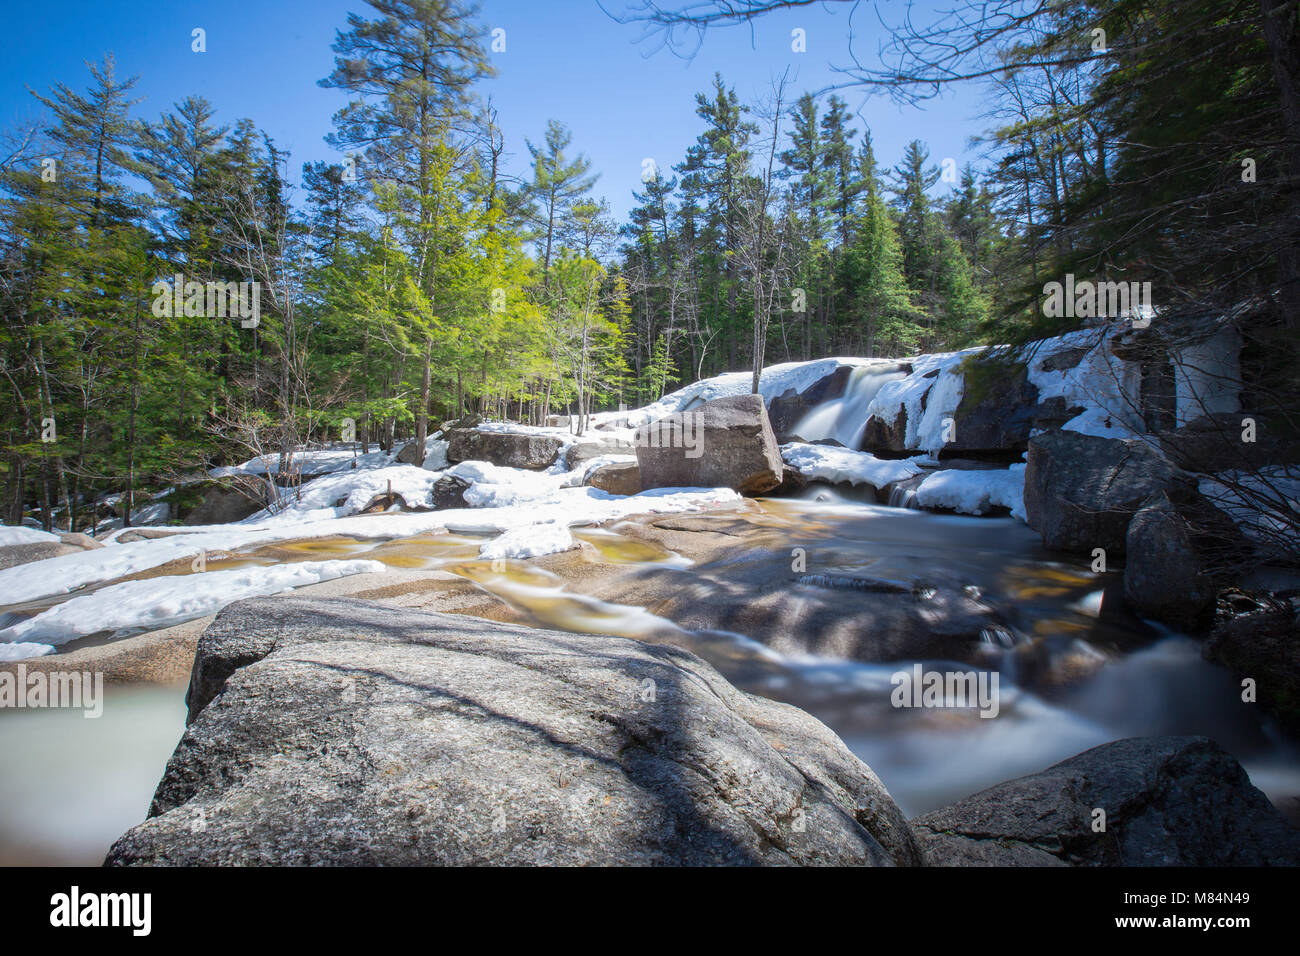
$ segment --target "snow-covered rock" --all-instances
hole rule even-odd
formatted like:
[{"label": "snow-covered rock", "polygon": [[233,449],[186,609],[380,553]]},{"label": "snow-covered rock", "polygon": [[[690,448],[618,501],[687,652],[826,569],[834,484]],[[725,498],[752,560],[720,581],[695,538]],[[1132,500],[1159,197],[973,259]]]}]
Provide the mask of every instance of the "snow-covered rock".
[{"label": "snow-covered rock", "polygon": [[877,489],[920,474],[924,471],[917,459],[881,459],[867,452],[860,452],[834,446],[791,443],[781,446],[783,461],[807,480],[831,483],[865,484]]},{"label": "snow-covered rock", "polygon": [[996,508],[1008,508],[1013,516],[1025,521],[1023,494],[1026,464],[1017,464],[1005,469],[942,469],[929,474],[915,491],[915,503],[922,508],[943,509],[965,514],[978,515],[988,514]]}]

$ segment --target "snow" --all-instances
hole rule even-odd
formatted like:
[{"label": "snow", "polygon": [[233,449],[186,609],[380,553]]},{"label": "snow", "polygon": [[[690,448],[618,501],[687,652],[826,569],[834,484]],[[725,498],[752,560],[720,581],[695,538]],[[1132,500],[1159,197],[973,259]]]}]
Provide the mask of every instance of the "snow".
[{"label": "snow", "polygon": [[[748,394],[752,391],[752,371],[725,373],[693,383],[666,395],[654,403],[643,408],[614,412],[597,413],[591,416],[592,423],[614,423],[633,428],[677,412],[685,411],[705,402],[735,395]],[[832,357],[804,362],[781,363],[764,368],[760,375],[759,392],[767,403],[789,391],[803,392],[841,366],[858,366],[875,364],[881,360],[846,357]]]},{"label": "snow", "polygon": [[878,391],[866,411],[866,417],[877,417],[891,426],[901,410],[906,408],[905,448],[935,452],[943,445],[944,419],[952,417],[961,398],[963,386],[959,365],[967,356],[980,353],[984,349],[976,348],[961,352],[924,355],[908,361],[914,370],[907,377],[887,382]]},{"label": "snow", "polygon": [[356,514],[377,497],[388,493],[389,488],[412,508],[432,508],[432,486],[442,474],[410,465],[400,464],[366,470],[346,470],[326,475],[303,484],[295,495],[289,492],[277,511],[263,510],[244,520],[243,524],[261,524],[274,525],[305,520],[319,520]]},{"label": "snow", "polygon": [[543,472],[499,466],[479,461],[465,461],[446,469],[444,474],[458,477],[471,483],[463,497],[467,504],[476,508],[497,508],[514,506],[524,502],[552,498],[563,485],[566,477],[565,473]]},{"label": "snow", "polygon": [[[357,469],[375,468],[390,463],[394,457],[379,449],[366,454],[361,454],[359,445],[355,447],[350,443],[345,446],[320,449],[299,450],[294,453],[289,463],[291,469],[305,475],[317,475],[351,469],[355,458]],[[210,477],[228,477],[241,474],[248,475],[278,474],[280,456],[277,452],[254,458],[239,465],[214,468],[209,471]]]},{"label": "snow", "polygon": [[833,446],[787,443],[780,448],[784,462],[809,479],[835,483],[868,484],[876,488],[921,474],[924,469],[917,463],[918,458],[897,460],[881,459],[871,454]]},{"label": "snow", "polygon": [[1296,551],[1297,522],[1300,511],[1300,465],[1278,465],[1264,468],[1255,473],[1243,472],[1227,472],[1213,478],[1203,478],[1198,483],[1198,490],[1212,503],[1231,518],[1246,535],[1275,549],[1283,542],[1292,542],[1281,550]]},{"label": "snow", "polygon": [[[743,499],[739,494],[727,488],[663,488],[644,491],[634,496],[613,495],[592,487],[559,488],[548,498],[532,500],[508,507],[457,509],[436,512],[446,530],[463,533],[498,534],[536,524],[559,524],[565,526],[591,525],[635,514],[689,511],[738,503]],[[351,522],[366,519],[345,519],[344,526]],[[394,516],[393,520],[402,520],[407,516]]]},{"label": "snow", "polygon": [[69,600],[0,631],[0,643],[34,643],[34,639],[56,646],[94,633],[132,628],[158,629],[211,614],[239,599],[267,595],[352,574],[384,572],[386,566],[375,560],[350,560],[298,563],[217,571],[192,575],[167,576],[124,582]]},{"label": "snow", "polygon": [[[964,375],[960,368],[963,355],[959,355],[957,360],[945,364],[927,396],[925,408],[916,425],[915,447],[936,454],[952,436],[951,426],[964,392]],[[910,430],[914,417],[909,409],[908,421]]]},{"label": "snow", "polygon": [[523,559],[568,550],[577,546],[567,526],[557,523],[529,525],[511,530],[480,547],[480,556],[486,559],[501,559],[506,558]]},{"label": "snow", "polygon": [[915,492],[916,503],[924,508],[940,508],[973,515],[984,515],[999,506],[1009,508],[1014,518],[1025,520],[1023,497],[1025,464],[1018,464],[1002,470],[977,470],[945,469],[934,472],[925,478]]},{"label": "snow", "polygon": [[1172,357],[1174,372],[1176,400],[1176,422],[1180,427],[1206,415],[1221,413],[1233,413],[1240,410],[1241,375],[1239,361],[1241,342],[1240,333],[1232,325],[1225,325],[1207,340],[1178,350]]},{"label": "snow", "polygon": [[0,547],[8,547],[17,545],[41,543],[57,543],[60,539],[58,535],[27,527],[0,525]]},{"label": "snow", "polygon": [[52,653],[55,649],[53,645],[33,642],[20,642],[6,643],[0,642],[0,662],[7,661],[14,661],[37,657]]},{"label": "snow", "polygon": [[447,457],[448,441],[440,439],[430,439],[426,447],[426,457],[421,467],[428,470],[438,471],[447,467],[448,461]]},{"label": "snow", "polygon": [[[1078,407],[1084,410],[1064,425],[1063,429],[1100,437],[1129,439],[1145,433],[1145,428],[1140,410],[1141,365],[1118,359],[1110,350],[1110,340],[1117,332],[1116,326],[1080,330],[1037,343],[1028,348],[1028,378],[1038,389],[1040,403],[1055,397],[1063,398],[1067,407]],[[1046,371],[1042,367],[1050,358],[1066,350],[1083,347],[1089,349],[1074,368]]]},{"label": "snow", "polygon": [[[737,503],[742,497],[730,489],[658,489],[630,497],[616,496],[591,487],[566,487],[577,475],[543,473],[495,466],[484,462],[463,462],[440,473],[399,465],[325,475],[302,486],[300,499],[276,514],[259,513],[237,524],[187,527],[168,537],[127,543],[111,542],[104,548],[70,554],[0,570],[0,604],[59,595],[209,552],[231,552],[281,541],[341,535],[365,539],[388,539],[447,531],[499,534],[534,523],[589,524],[637,513],[688,511]],[[428,491],[440,475],[455,474],[473,482],[465,495],[472,508],[395,514],[356,515],[376,494],[386,493],[389,480],[410,505],[427,504]]]}]

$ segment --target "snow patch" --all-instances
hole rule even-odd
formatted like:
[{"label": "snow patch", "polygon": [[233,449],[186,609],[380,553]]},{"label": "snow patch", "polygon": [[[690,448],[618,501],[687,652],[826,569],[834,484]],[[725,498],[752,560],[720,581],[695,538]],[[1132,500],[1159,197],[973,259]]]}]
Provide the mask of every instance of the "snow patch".
[{"label": "snow patch", "polygon": [[0,525],[0,547],[8,547],[17,545],[41,543],[57,543],[60,539],[58,535],[27,527]]},{"label": "snow patch", "polygon": [[1013,516],[1025,522],[1023,497],[1025,465],[1019,464],[1004,470],[977,470],[943,469],[930,474],[915,491],[915,500],[922,508],[939,508],[972,515],[985,515],[997,507],[1007,507]]},{"label": "snow patch", "polygon": [[239,599],[267,595],[353,574],[384,572],[385,566],[376,560],[307,562],[128,581],[65,602],[0,631],[0,655],[5,644],[31,643],[34,638],[54,646],[95,633],[129,628],[158,629],[208,615]]},{"label": "snow patch", "polygon": [[809,479],[836,483],[867,484],[877,488],[923,473],[923,469],[917,462],[918,458],[897,460],[881,459],[867,452],[860,452],[834,446],[789,443],[781,446],[781,454],[784,462]]},{"label": "snow patch", "polygon": [[556,523],[528,525],[509,531],[482,546],[479,555],[485,559],[521,559],[565,551],[577,546],[567,526]]}]

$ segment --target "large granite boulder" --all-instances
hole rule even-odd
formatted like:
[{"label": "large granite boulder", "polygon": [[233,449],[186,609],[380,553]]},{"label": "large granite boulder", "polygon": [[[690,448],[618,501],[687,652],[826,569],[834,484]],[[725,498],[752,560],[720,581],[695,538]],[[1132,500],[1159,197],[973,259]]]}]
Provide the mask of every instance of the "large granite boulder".
[{"label": "large granite boulder", "polygon": [[563,445],[558,438],[540,435],[455,428],[447,433],[447,460],[453,464],[465,461],[485,461],[494,465],[534,470],[544,470],[555,462]]},{"label": "large granite boulder", "polygon": [[418,467],[422,465],[425,457],[421,450],[418,442],[412,440],[405,443],[400,449],[395,457],[395,462],[399,464],[404,464]]},{"label": "large granite boulder", "polygon": [[[102,544],[96,541],[94,546],[85,546],[64,540],[72,536],[65,534],[56,539],[33,542],[28,542],[0,547],[0,570],[28,563],[80,552]],[[77,534],[76,537],[91,540],[88,536]]]},{"label": "large granite boulder", "polygon": [[1213,565],[1196,540],[1205,532],[1195,526],[1188,507],[1178,508],[1167,492],[1161,492],[1149,499],[1130,521],[1126,535],[1126,559],[1123,581],[1126,602],[1138,613],[1186,632],[1196,632],[1206,629],[1213,616],[1216,595],[1221,583]]},{"label": "large granite boulder", "polygon": [[[1291,435],[1292,431],[1285,422],[1263,416],[1240,413],[1219,413],[1199,417],[1180,427],[1168,429],[1159,433],[1158,438],[1162,450],[1172,463],[1191,472],[1209,474],[1240,470],[1253,470],[1272,464],[1291,464],[1300,462],[1300,446]],[[1254,427],[1247,427],[1243,422],[1251,421]]]},{"label": "large granite boulder", "polygon": [[1105,438],[1068,431],[1054,431],[1034,436],[1030,441],[1024,487],[1024,502],[1028,525],[1041,534],[1046,547],[1087,554],[1097,547],[1104,548],[1110,557],[1124,554],[1128,523],[1151,495],[1164,491],[1179,479],[1180,472],[1148,445],[1140,441]]},{"label": "large granite boulder", "polygon": [[199,641],[189,692],[189,727],[168,764],[146,821],[119,838],[106,858],[109,865],[714,864],[893,865],[921,862],[913,833],[879,780],[827,727],[798,709],[740,692],[697,657],[683,650],[626,639],[558,632],[343,599],[289,598],[242,601],[225,608]]},{"label": "large granite boulder", "polygon": [[1202,648],[1203,656],[1228,668],[1237,680],[1252,679],[1258,706],[1276,719],[1286,732],[1300,740],[1300,596],[1282,597],[1266,594],[1256,598],[1237,592],[1224,601],[1214,626]]},{"label": "large granite boulder", "polygon": [[760,495],[781,485],[784,465],[762,398],[754,393],[727,397],[704,403],[688,411],[665,417],[637,430],[636,449],[643,488],[680,487],[729,487],[745,495]]},{"label": "large granite boulder", "polygon": [[[1121,740],[1089,750],[1038,773],[1003,783],[911,821],[931,865],[953,866],[1247,866],[1300,864],[1300,834],[1250,781],[1241,765],[1217,744],[1205,737],[1152,737]],[[1104,832],[1096,831],[1097,810],[1104,811]]]},{"label": "large granite boulder", "polygon": [[464,494],[471,486],[471,481],[455,475],[444,475],[434,482],[431,491],[433,506],[435,510],[453,509],[463,509],[471,506],[464,500]]},{"label": "large granite boulder", "polygon": [[905,405],[900,407],[892,422],[888,422],[876,415],[871,415],[866,422],[862,444],[862,449],[876,454],[893,453],[904,453],[907,449],[906,435],[907,413]]}]

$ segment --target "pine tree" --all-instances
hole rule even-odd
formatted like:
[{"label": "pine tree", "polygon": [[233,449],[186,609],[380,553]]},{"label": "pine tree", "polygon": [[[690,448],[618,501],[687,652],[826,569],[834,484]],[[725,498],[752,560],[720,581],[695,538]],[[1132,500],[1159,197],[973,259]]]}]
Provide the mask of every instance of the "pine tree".
[{"label": "pine tree", "polygon": [[[475,10],[454,0],[369,0],[379,16],[371,21],[350,13],[347,32],[340,31],[335,42],[335,70],[321,83],[359,96],[336,115],[332,143],[342,150],[364,150],[363,173],[368,180],[391,180],[403,214],[399,222],[409,244],[419,287],[430,311],[440,311],[438,303],[446,300],[446,290],[436,286],[450,238],[441,229],[448,219],[454,166],[464,159],[462,149],[451,145],[456,129],[470,120],[473,83],[494,73],[481,41],[482,30],[475,18]],[[435,332],[438,324],[429,313],[410,317],[423,330],[420,383],[415,413],[415,440],[421,457],[427,436]]]},{"label": "pine tree", "polygon": [[921,340],[923,311],[913,303],[905,274],[903,256],[896,223],[886,204],[873,150],[871,134],[866,132],[858,157],[858,212],[852,225],[853,239],[846,253],[845,274],[853,311],[861,325],[861,352],[866,355],[899,355],[913,352]]},{"label": "pine tree", "polygon": [[566,152],[572,143],[571,133],[561,122],[549,120],[543,145],[527,144],[533,163],[533,179],[527,189],[527,196],[532,202],[541,245],[544,281],[549,281],[549,272],[559,237],[556,230],[562,230],[565,220],[571,217],[575,206],[584,200],[598,177],[589,174],[590,162],[580,153],[570,160]]}]

